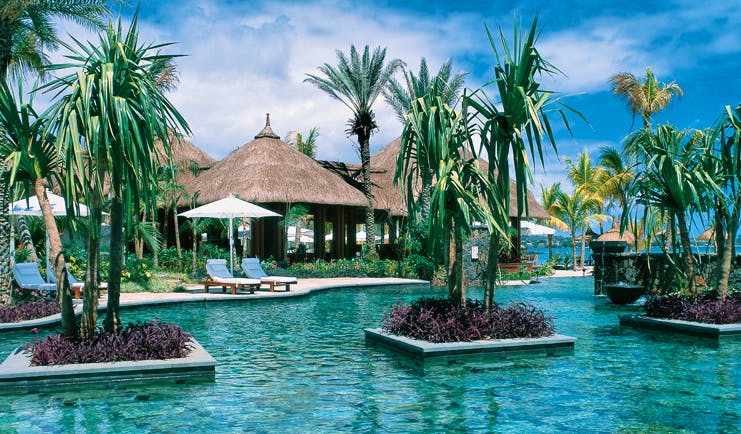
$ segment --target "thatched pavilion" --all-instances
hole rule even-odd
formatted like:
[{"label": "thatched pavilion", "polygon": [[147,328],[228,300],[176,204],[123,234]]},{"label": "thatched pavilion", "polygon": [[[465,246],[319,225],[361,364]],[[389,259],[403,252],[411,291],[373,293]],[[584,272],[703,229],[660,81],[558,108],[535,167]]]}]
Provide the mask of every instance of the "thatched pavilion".
[{"label": "thatched pavilion", "polygon": [[[231,193],[241,198],[285,215],[293,204],[304,204],[314,218],[314,256],[322,258],[339,258],[354,255],[355,221],[348,221],[347,216],[357,214],[359,209],[367,203],[363,194],[344,181],[340,177],[324,168],[316,161],[283,142],[272,130],[268,115],[265,128],[257,134],[254,140],[239,148],[186,185],[186,190],[191,194],[200,193],[197,201],[199,205],[221,199]],[[253,221],[249,254],[263,258],[271,256],[277,259],[286,259],[286,245],[285,232],[279,218],[267,218]],[[325,239],[328,226],[334,235],[327,251],[325,247]]]}]

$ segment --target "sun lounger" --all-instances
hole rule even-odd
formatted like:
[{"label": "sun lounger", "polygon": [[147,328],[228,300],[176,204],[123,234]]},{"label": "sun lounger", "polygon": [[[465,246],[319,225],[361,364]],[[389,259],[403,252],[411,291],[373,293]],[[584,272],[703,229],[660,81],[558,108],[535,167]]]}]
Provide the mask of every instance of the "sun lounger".
[{"label": "sun lounger", "polygon": [[235,278],[228,269],[226,265],[226,260],[222,259],[208,259],[206,266],[207,273],[210,280],[203,282],[205,291],[208,292],[210,287],[221,287],[225,293],[227,287],[230,287],[232,295],[236,295],[237,288],[247,289],[253,295],[255,288],[260,286],[260,280],[247,278]]},{"label": "sun lounger", "polygon": [[[70,286],[74,292],[74,298],[79,300],[81,297],[81,293],[84,287],[84,282],[79,282],[69,270],[66,270]],[[52,283],[56,285],[57,281],[55,271],[51,268],[47,268],[47,280]]]},{"label": "sun lounger", "polygon": [[26,263],[18,263],[14,265],[13,270],[14,279],[20,288],[43,291],[50,293],[56,291],[58,285],[45,282],[41,275],[37,263],[33,262]]},{"label": "sun lounger", "polygon": [[245,276],[254,279],[260,279],[261,283],[269,285],[269,289],[272,293],[276,286],[286,286],[286,291],[290,291],[290,285],[298,283],[296,277],[274,276],[269,276],[262,268],[258,259],[256,258],[244,258],[241,265]]}]

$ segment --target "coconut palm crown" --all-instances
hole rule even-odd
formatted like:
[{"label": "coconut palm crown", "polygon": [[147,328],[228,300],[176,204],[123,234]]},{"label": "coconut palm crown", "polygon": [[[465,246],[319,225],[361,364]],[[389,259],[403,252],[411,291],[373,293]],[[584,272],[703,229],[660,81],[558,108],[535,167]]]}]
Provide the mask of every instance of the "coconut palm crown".
[{"label": "coconut palm crown", "polygon": [[634,74],[627,72],[619,73],[612,76],[609,80],[611,84],[613,92],[618,96],[625,99],[628,107],[635,119],[636,114],[640,114],[643,120],[645,130],[649,128],[652,115],[666,108],[674,96],[683,96],[683,91],[679,85],[674,82],[667,84],[659,83],[656,77],[650,68],[646,68],[645,76],[642,82]]}]

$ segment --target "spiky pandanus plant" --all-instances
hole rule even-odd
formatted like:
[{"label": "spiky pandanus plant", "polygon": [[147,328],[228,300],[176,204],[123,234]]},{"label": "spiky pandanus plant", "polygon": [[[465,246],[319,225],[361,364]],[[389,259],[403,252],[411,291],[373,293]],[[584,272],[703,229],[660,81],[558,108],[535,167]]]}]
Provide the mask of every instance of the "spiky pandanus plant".
[{"label": "spiky pandanus plant", "polygon": [[682,251],[683,264],[679,269],[687,280],[687,289],[692,296],[697,295],[695,261],[692,253],[689,226],[693,213],[705,211],[709,205],[709,192],[717,189],[711,173],[703,169],[702,157],[706,150],[700,136],[679,130],[669,124],[658,127],[656,131],[640,130],[631,136],[627,145],[629,149],[639,149],[642,154],[648,156],[643,172],[636,182],[632,192],[636,197],[639,204],[660,210],[668,214],[670,231],[672,240],[677,239],[672,221],[676,220]]},{"label": "spiky pandanus plant", "polygon": [[402,61],[395,59],[385,63],[386,50],[378,47],[371,52],[367,44],[361,55],[352,44],[349,57],[341,51],[337,51],[337,67],[326,63],[319,67],[320,75],[308,74],[304,81],[314,85],[335,99],[339,100],[354,113],[347,123],[347,135],[357,137],[360,153],[363,192],[368,203],[365,216],[366,234],[366,242],[364,252],[375,257],[375,225],[370,160],[370,137],[378,127],[372,106],[383,90],[393,73],[402,66]]},{"label": "spiky pandanus plant", "polygon": [[[476,155],[466,151],[468,145],[467,126],[464,118],[439,98],[431,98],[431,105],[423,98],[416,100],[407,118],[402,137],[401,151],[397,161],[395,180],[403,185],[417,180],[419,167],[424,165],[434,172],[434,182],[431,193],[430,217],[428,224],[428,247],[431,252],[448,252],[448,286],[451,303],[464,304],[466,299],[463,270],[463,245],[470,232],[473,221],[485,222],[491,233],[504,234],[507,226],[498,225],[500,220],[492,217],[492,212],[503,213],[503,207],[484,174],[479,170]],[[413,150],[417,153],[411,158]],[[426,158],[423,163],[419,158]]]},{"label": "spiky pandanus plant", "polygon": [[[427,105],[433,104],[436,97],[450,107],[455,108],[460,97],[466,73],[462,72],[452,75],[452,61],[449,60],[443,64],[437,74],[431,76],[425,58],[421,58],[419,71],[417,75],[408,70],[404,70],[404,82],[401,83],[394,79],[390,80],[383,93],[387,102],[394,110],[402,124],[406,123],[406,118],[412,111],[413,105],[417,99],[424,98]],[[421,165],[416,170],[419,180],[419,190],[416,201],[414,183],[406,183],[407,206],[415,208],[418,212],[420,222],[426,222],[429,214],[430,200],[430,195],[434,173],[429,167],[423,166],[426,160],[425,156],[416,157],[409,155],[417,161],[417,165]],[[423,149],[412,150],[408,148],[408,151],[416,153],[423,152]],[[416,213],[409,213],[410,217],[414,218]]]},{"label": "spiky pandanus plant", "polygon": [[[542,89],[539,81],[542,74],[553,74],[561,72],[541,56],[536,47],[538,30],[536,17],[527,33],[515,21],[512,48],[508,43],[503,31],[499,30],[500,48],[487,26],[486,30],[496,61],[494,78],[487,84],[495,85],[501,104],[489,99],[481,90],[463,98],[464,112],[477,117],[480,123],[481,147],[486,150],[489,160],[489,183],[495,188],[509,216],[511,207],[509,191],[510,181],[513,177],[510,168],[514,169],[517,214],[520,218],[528,216],[527,201],[528,185],[533,183],[530,160],[543,164],[543,146],[546,140],[557,153],[556,143],[549,118],[553,113],[559,116],[570,133],[570,129],[564,110],[571,111],[583,119],[582,115],[565,104],[550,91]],[[491,237],[489,247],[490,256],[487,263],[485,297],[485,306],[492,306],[497,282],[498,259],[494,253],[500,250],[499,237]]]},{"label": "spiky pandanus plant", "polygon": [[[66,93],[48,110],[58,137],[58,145],[65,155],[66,188],[68,203],[83,194],[91,208],[88,244],[88,268],[86,276],[86,288],[97,288],[98,243],[102,209],[104,178],[110,176],[111,203],[110,210],[111,244],[107,313],[104,324],[107,331],[116,331],[120,326],[119,306],[121,275],[123,265],[124,225],[132,221],[124,216],[129,212],[137,212],[139,199],[150,210],[156,202],[156,170],[160,163],[157,156],[155,139],[160,138],[168,165],[173,157],[168,139],[169,132],[189,131],[185,121],[156,83],[156,71],[161,70],[162,61],[176,56],[162,54],[161,50],[171,44],[142,44],[139,40],[137,11],[128,30],[124,30],[120,21],[109,24],[97,43],[83,43],[75,40],[75,47],[70,46],[72,64],[54,65],[54,69],[77,68],[78,72],[52,81],[48,88]],[[91,337],[96,331],[97,291],[86,291],[81,333],[83,337]]]}]

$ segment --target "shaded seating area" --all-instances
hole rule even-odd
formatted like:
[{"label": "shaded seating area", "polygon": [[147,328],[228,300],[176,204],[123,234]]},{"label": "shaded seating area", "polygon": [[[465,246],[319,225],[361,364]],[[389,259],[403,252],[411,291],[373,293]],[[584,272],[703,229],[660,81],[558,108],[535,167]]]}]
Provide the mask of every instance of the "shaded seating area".
[{"label": "shaded seating area", "polygon": [[[84,287],[84,282],[79,282],[67,268],[66,271],[70,286],[74,292],[74,298],[79,300]],[[47,267],[47,278],[50,283],[57,284],[56,274],[52,268]]]},{"label": "shaded seating area", "polygon": [[251,279],[259,279],[260,283],[269,285],[269,289],[272,293],[277,286],[286,286],[286,291],[290,291],[290,285],[298,283],[296,277],[274,276],[269,276],[262,268],[258,259],[259,258],[244,258],[242,261],[242,269],[245,276]]},{"label": "shaded seating area", "polygon": [[19,287],[24,289],[37,290],[48,293],[53,293],[57,288],[56,284],[52,283],[47,283],[43,278],[40,273],[38,265],[36,262],[29,262],[25,263],[18,263],[13,266],[13,275],[16,282]]},{"label": "shaded seating area", "polygon": [[206,265],[208,280],[203,282],[204,288],[204,292],[208,292],[211,287],[221,287],[224,293],[227,287],[231,289],[231,294],[236,296],[237,289],[248,290],[250,294],[254,294],[255,288],[259,288],[261,281],[257,279],[245,278],[235,278],[226,266],[226,260],[222,259],[208,259]]}]

